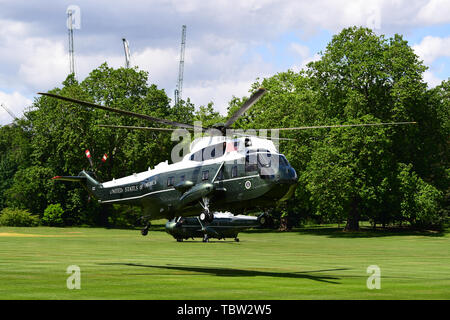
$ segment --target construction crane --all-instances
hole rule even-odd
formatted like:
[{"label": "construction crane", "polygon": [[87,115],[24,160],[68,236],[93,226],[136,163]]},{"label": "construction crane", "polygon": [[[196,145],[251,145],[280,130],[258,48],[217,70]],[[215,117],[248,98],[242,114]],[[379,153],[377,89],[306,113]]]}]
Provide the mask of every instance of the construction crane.
[{"label": "construction crane", "polygon": [[124,48],[125,56],[125,68],[129,68],[130,66],[130,51],[128,41],[124,38],[122,39]]},{"label": "construction crane", "polygon": [[14,118],[14,120],[17,120],[18,119],[16,115],[8,108],[2,103],[0,104],[3,108],[3,109],[7,111],[12,118]]},{"label": "construction crane", "polygon": [[181,99],[182,95],[184,64],[185,42],[186,38],[186,25],[182,25],[182,37],[180,55],[179,71],[178,80],[177,86],[175,90],[175,105],[179,105],[178,104]]}]

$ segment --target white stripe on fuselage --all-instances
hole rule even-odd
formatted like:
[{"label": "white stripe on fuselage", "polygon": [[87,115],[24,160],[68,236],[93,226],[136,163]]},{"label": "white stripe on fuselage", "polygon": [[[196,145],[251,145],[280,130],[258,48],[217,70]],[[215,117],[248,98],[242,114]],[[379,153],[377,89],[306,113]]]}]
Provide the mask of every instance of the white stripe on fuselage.
[{"label": "white stripe on fuselage", "polygon": [[[142,195],[133,197],[125,198],[110,200],[101,201],[101,200],[98,202],[105,203],[114,202],[130,200],[134,200],[142,198],[147,196],[153,194],[164,192],[172,191],[176,190],[174,188],[170,188],[170,189],[161,190],[147,193]],[[256,175],[246,176],[234,178],[226,179],[213,182],[216,183],[232,181],[249,178],[259,177],[259,175],[257,173]]]},{"label": "white stripe on fuselage", "polygon": [[116,199],[112,200],[98,201],[101,203],[105,203],[121,201],[132,200],[139,199],[149,195],[164,192],[172,191],[176,190],[174,188],[170,188],[170,189],[161,190],[148,193],[138,196],[126,198]]}]

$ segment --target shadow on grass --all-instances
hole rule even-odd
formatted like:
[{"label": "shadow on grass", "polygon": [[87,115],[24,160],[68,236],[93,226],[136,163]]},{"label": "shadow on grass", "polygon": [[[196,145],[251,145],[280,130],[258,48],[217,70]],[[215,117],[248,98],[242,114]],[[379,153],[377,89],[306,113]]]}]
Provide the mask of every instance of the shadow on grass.
[{"label": "shadow on grass", "polygon": [[[339,228],[335,226],[323,226],[317,225],[317,226],[294,228],[288,231],[280,231],[277,229],[261,228],[261,227],[242,230],[238,233],[259,234],[270,233],[274,234],[279,233],[293,233],[311,235],[326,236],[332,238],[369,238],[380,237],[403,236],[417,236],[438,237],[442,237],[450,232],[450,228],[446,227],[440,230],[419,230],[403,227],[388,227],[384,228],[380,227],[376,228],[362,226],[359,231],[344,231],[342,226]],[[152,225],[149,230],[151,232],[166,232],[165,225]]]},{"label": "shadow on grass", "polygon": [[[120,265],[134,267],[164,269],[176,271],[195,272],[201,274],[208,274],[221,277],[255,277],[260,276],[268,277],[285,278],[306,279],[321,282],[336,284],[341,284],[335,280],[340,280],[340,278],[332,276],[328,276],[312,275],[312,273],[316,273],[334,271],[349,270],[346,268],[335,269],[315,270],[309,271],[288,273],[282,272],[278,272],[262,271],[239,269],[206,267],[184,266],[178,266],[168,265],[164,266],[136,264],[132,263],[104,263],[103,265]],[[186,275],[192,275],[191,273]]]},{"label": "shadow on grass", "polygon": [[341,228],[333,227],[314,227],[310,228],[304,228],[294,229],[289,232],[295,232],[299,234],[313,235],[326,236],[332,238],[369,238],[380,237],[403,236],[418,236],[437,237],[441,237],[445,235],[445,231],[423,230],[417,230],[402,228],[379,228],[375,229],[362,227],[359,231],[345,231]]}]

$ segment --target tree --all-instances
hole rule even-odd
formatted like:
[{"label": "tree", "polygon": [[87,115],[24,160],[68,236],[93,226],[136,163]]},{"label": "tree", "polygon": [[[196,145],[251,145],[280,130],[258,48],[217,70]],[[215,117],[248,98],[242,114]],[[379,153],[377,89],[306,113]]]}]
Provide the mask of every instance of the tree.
[{"label": "tree", "polygon": [[6,206],[6,200],[5,191],[10,188],[13,182],[13,177],[17,170],[25,168],[30,165],[31,141],[31,134],[27,127],[28,121],[24,119],[17,120],[11,125],[0,127],[0,210]]},{"label": "tree", "polygon": [[415,172],[411,171],[412,166],[410,165],[400,164],[398,176],[400,192],[401,195],[400,200],[401,213],[403,218],[408,221],[411,225],[421,227],[439,226],[442,222],[443,217],[439,213],[439,202],[442,196],[442,192],[441,192],[431,185],[423,181]]},{"label": "tree", "polygon": [[[35,168],[46,168],[55,174],[76,175],[84,168],[93,171],[99,180],[104,181],[146,170],[160,162],[170,158],[171,147],[175,143],[170,141],[170,134],[145,130],[132,130],[100,128],[97,124],[140,126],[153,126],[155,125],[132,117],[125,117],[96,109],[90,109],[68,102],[43,96],[35,100],[27,115],[31,122],[32,144],[31,160]],[[148,73],[130,68],[113,69],[104,64],[95,69],[80,83],[70,74],[64,82],[62,88],[55,88],[50,92],[81,100],[107,105],[114,108],[130,110],[135,112],[179,121],[182,116],[184,121],[192,120],[194,107],[190,102],[183,102],[174,108],[169,106],[170,101],[163,90],[158,89],[156,85],[148,84]],[[52,183],[56,200],[50,203],[60,203],[64,211],[63,217],[66,224],[97,223],[106,224],[108,215],[111,211],[108,206],[100,206],[93,201],[89,202],[87,193],[77,184]],[[26,187],[17,180],[11,196],[17,198],[20,188]],[[85,154],[86,149],[90,150],[94,165],[90,169]],[[41,215],[48,202],[40,195],[41,203],[39,207]],[[106,152],[108,158],[105,163],[99,161]]]},{"label": "tree", "polygon": [[[407,190],[398,187],[397,169],[400,163],[411,164],[411,169],[426,181],[448,189],[447,175],[443,174],[448,166],[448,131],[444,129],[449,110],[444,108],[448,100],[448,83],[429,93],[423,80],[423,73],[426,68],[405,40],[399,34],[387,39],[366,28],[351,27],[334,36],[319,60],[308,64],[306,70],[298,73],[287,71],[254,83],[252,91],[261,86],[267,89],[266,95],[243,117],[235,123],[242,128],[279,128],[321,125],[417,121],[418,125],[379,127],[328,129],[318,129],[309,131],[281,132],[282,137],[294,138],[298,141],[279,141],[280,151],[285,154],[299,174],[299,182],[294,201],[288,203],[287,213],[300,212],[303,219],[310,217],[322,221],[347,221],[346,230],[357,230],[359,219],[369,219],[374,223],[386,224],[401,220],[401,200]],[[246,98],[234,98],[230,103],[229,114],[233,113]],[[430,200],[435,198],[434,193],[427,189]]]},{"label": "tree", "polygon": [[[358,211],[379,207],[387,211],[386,196],[377,197],[377,185],[383,186],[383,194],[392,189],[394,181],[389,164],[397,162],[411,163],[413,168],[425,176],[429,173],[426,160],[429,154],[436,154],[433,150],[434,143],[428,139],[430,131],[436,136],[435,129],[429,124],[433,122],[433,113],[427,99],[426,85],[423,81],[423,73],[426,68],[401,36],[397,35],[389,39],[375,35],[370,29],[353,27],[345,29],[333,38],[320,60],[309,64],[307,72],[312,82],[312,87],[319,93],[317,103],[327,121],[337,120],[347,122],[370,114],[373,122],[418,121],[418,126],[399,126],[384,132],[380,129],[372,129],[363,133],[370,139],[383,135],[384,146],[366,144],[359,146],[355,149],[353,143],[345,144],[338,140],[342,160],[353,154],[349,167],[353,163],[353,169],[344,181],[352,181],[357,190],[352,190],[354,197],[348,210],[347,229],[354,230],[358,228],[356,220],[362,215]],[[326,176],[326,167],[316,167],[322,174]],[[327,150],[328,139],[323,139],[321,145]],[[367,157],[368,145],[371,151],[372,162]],[[345,197],[337,201],[345,208]],[[349,138],[353,139],[358,136],[356,132]],[[430,152],[424,155],[423,148]],[[361,181],[373,181],[368,184]]]}]

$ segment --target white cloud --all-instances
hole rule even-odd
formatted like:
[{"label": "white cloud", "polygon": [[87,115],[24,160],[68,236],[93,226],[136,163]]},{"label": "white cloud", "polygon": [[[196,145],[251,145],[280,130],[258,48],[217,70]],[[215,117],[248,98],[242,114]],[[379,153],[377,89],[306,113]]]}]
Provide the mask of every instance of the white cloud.
[{"label": "white cloud", "polygon": [[255,81],[251,80],[246,81],[220,81],[204,82],[195,86],[186,86],[184,90],[185,94],[183,96],[189,97],[192,103],[196,104],[196,106],[205,105],[212,101],[214,105],[215,110],[219,112],[223,115],[227,114],[228,103],[234,95],[235,97],[250,96],[249,91],[251,88],[251,84]]},{"label": "white cloud", "polygon": [[446,23],[450,23],[450,2],[447,0],[430,0],[422,7],[418,13],[417,18],[420,22],[428,24]]},{"label": "white cloud", "polygon": [[[120,40],[125,34],[130,41],[132,57],[131,64],[149,72],[150,81],[165,89],[168,96],[172,98],[178,75],[180,32],[181,24],[188,26],[186,47],[183,98],[189,97],[197,105],[205,105],[211,100],[223,114],[232,95],[248,95],[249,86],[256,80],[290,68],[297,71],[305,67],[308,62],[318,60],[320,55],[311,53],[311,48],[300,42],[279,45],[282,36],[290,34],[311,39],[324,30],[333,33],[339,32],[345,26],[360,25],[380,29],[380,33],[401,33],[412,28],[450,22],[450,2],[446,0],[373,0],[323,0],[311,1],[288,0],[284,1],[270,0],[219,0],[210,2],[201,0],[180,1],[170,0],[135,1],[132,6],[124,2],[100,0],[96,2],[81,0],[76,3],[81,9],[83,17],[82,28],[75,35],[76,54],[75,61],[78,79],[82,80],[94,68],[105,62],[114,67],[124,66],[124,58]],[[22,96],[32,96],[36,91],[47,90],[60,85],[68,73],[69,68],[65,19],[65,10],[68,3],[41,0],[38,11],[22,10],[30,6],[26,0],[2,1],[2,9],[0,13],[0,59],[2,66],[0,73],[0,89],[4,92],[20,92]],[[427,37],[413,47],[427,65],[441,57],[450,55],[449,38]],[[257,52],[260,47],[274,49],[272,55],[264,55]],[[425,76],[429,83],[436,83],[436,78],[430,70]],[[293,52],[297,57],[295,65],[291,62]]]},{"label": "white cloud", "polygon": [[418,44],[414,45],[412,47],[418,56],[423,60],[426,65],[431,65],[434,61],[440,57],[450,57],[450,36],[445,38],[436,37],[432,36],[427,36]]},{"label": "white cloud", "polygon": [[177,77],[178,68],[179,52],[171,48],[143,48],[145,49],[131,54],[131,65],[140,67],[138,68],[149,72],[149,79],[151,83],[158,84],[159,87],[168,87],[172,83],[174,87],[175,85]]},{"label": "white cloud", "polygon": [[29,38],[22,41],[22,46],[21,46],[23,58],[18,67],[18,71],[17,75],[22,83],[26,84],[33,88],[49,89],[59,84],[67,76],[69,67],[68,56],[62,43],[54,42],[46,39],[38,38]]},{"label": "white cloud", "polygon": [[298,72],[301,70],[306,68],[308,63],[314,61],[318,61],[320,58],[320,56],[317,52],[313,55],[310,54],[310,50],[307,46],[301,45],[297,43],[291,43],[291,50],[298,54],[300,58],[300,63],[293,66],[291,68],[293,71]]},{"label": "white cloud", "polygon": [[429,88],[433,88],[437,86],[438,85],[440,85],[443,79],[440,79],[435,76],[432,71],[428,70],[424,72],[423,76],[424,82],[426,82],[427,83]]}]

